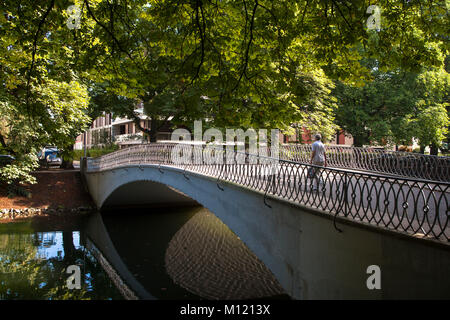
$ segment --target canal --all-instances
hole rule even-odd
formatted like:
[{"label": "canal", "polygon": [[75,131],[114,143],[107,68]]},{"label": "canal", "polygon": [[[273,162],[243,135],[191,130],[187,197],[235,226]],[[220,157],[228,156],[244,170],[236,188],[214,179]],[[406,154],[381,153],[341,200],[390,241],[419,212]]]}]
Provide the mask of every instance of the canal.
[{"label": "canal", "polygon": [[[204,207],[186,207],[188,208],[123,209],[74,218],[37,218],[25,221],[0,224],[0,299],[49,299],[148,299],[171,300],[187,299],[191,300],[210,299],[289,299],[273,275],[233,232]],[[80,267],[81,289],[69,289],[67,285],[69,275],[66,271],[71,264]]]}]

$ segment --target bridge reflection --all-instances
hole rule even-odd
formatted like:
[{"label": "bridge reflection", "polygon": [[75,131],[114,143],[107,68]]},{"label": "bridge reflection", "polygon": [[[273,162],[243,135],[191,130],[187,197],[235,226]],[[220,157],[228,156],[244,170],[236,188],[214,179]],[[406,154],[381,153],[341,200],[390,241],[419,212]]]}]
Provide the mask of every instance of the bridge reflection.
[{"label": "bridge reflection", "polygon": [[142,209],[135,210],[125,209],[93,214],[89,219],[86,226],[87,246],[103,267],[126,299],[244,299],[267,298],[289,298],[285,293],[272,274],[264,265],[245,245],[237,236],[216,217],[203,207],[190,207],[188,208]]}]

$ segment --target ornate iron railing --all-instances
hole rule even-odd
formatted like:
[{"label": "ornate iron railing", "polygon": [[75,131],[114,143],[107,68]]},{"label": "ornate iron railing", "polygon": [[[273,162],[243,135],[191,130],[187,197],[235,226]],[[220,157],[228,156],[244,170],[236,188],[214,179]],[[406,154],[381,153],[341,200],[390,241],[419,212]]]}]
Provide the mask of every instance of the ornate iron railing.
[{"label": "ornate iron railing", "polygon": [[[322,210],[338,216],[386,228],[445,241],[450,241],[449,205],[450,199],[450,183],[420,179],[402,178],[370,173],[353,171],[344,169],[328,168],[302,163],[237,152],[229,154],[215,147],[198,147],[191,153],[193,146],[189,145],[161,144],[143,144],[114,152],[95,159],[89,159],[87,163],[87,173],[101,171],[131,165],[155,164],[185,169],[185,174],[193,172],[217,178],[218,188],[223,189],[219,181],[228,181],[310,207]],[[205,165],[205,161],[198,161],[198,156],[207,153],[223,160]],[[174,160],[173,154],[180,151],[189,155],[183,163]],[[264,204],[269,205],[264,197]]]},{"label": "ornate iron railing", "polygon": [[[450,157],[425,155],[416,153],[404,152],[388,151],[380,149],[343,146],[326,146],[326,150],[328,166],[333,167],[354,169],[393,175],[439,181],[450,182]],[[304,163],[308,163],[311,158],[311,145],[301,144],[285,144],[280,146],[280,159]]]}]

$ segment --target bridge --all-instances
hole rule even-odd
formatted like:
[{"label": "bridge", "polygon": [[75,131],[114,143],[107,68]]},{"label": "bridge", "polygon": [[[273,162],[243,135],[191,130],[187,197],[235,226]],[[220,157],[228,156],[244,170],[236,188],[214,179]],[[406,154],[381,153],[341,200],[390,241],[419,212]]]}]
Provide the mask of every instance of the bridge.
[{"label": "bridge", "polygon": [[[85,159],[82,163],[82,171],[93,199],[99,208],[135,205],[163,206],[169,204],[182,206],[200,204],[207,208],[223,221],[270,269],[288,294],[297,299],[334,298],[450,298],[450,280],[446,274],[450,266],[449,183],[445,182],[336,168],[325,168],[283,159],[277,160],[274,171],[274,159],[236,152],[231,160],[219,149],[207,150],[218,159],[225,159],[219,163],[197,163],[193,159],[180,164],[173,160],[174,144],[146,144],[125,149],[94,159]],[[378,264],[382,271],[382,290],[367,289],[367,267]],[[322,182],[318,191],[311,190],[312,180],[308,174],[313,169]],[[192,145],[179,146],[182,152],[192,156]]]}]

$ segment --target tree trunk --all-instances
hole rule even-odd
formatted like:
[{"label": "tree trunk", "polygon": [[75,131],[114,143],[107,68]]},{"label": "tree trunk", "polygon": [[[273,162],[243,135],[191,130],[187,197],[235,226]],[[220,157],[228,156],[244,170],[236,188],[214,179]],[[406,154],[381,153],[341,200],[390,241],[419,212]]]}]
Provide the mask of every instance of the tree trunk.
[{"label": "tree trunk", "polygon": [[354,135],[353,146],[356,147],[362,147],[363,143],[363,139],[361,137],[355,136]]},{"label": "tree trunk", "polygon": [[146,128],[142,127],[140,122],[140,118],[134,115],[133,118],[133,120],[139,130],[147,134],[151,143],[153,143],[157,142],[157,140],[158,128],[156,124],[156,120],[150,120],[150,128]]},{"label": "tree trunk", "polygon": [[153,130],[151,130],[149,134],[150,143],[156,143],[157,141],[157,132]]},{"label": "tree trunk", "polygon": [[64,157],[61,166],[61,168],[66,169],[74,169],[72,153],[74,149],[74,144],[70,144],[72,145],[66,147],[65,150],[66,156],[69,156],[69,160],[65,160]]},{"label": "tree trunk", "polygon": [[74,254],[76,250],[74,245],[73,242],[73,236],[71,231],[63,231],[63,243],[64,257],[64,261],[73,264],[75,263],[75,259]]},{"label": "tree trunk", "polygon": [[434,155],[437,156],[438,154],[439,149],[437,145],[433,143],[430,146],[430,155]]},{"label": "tree trunk", "polygon": [[150,121],[150,126],[148,130],[148,134],[150,142],[151,143],[156,143],[157,141],[157,128],[156,121],[152,119]]}]

